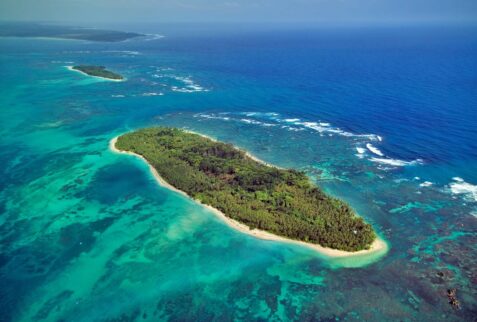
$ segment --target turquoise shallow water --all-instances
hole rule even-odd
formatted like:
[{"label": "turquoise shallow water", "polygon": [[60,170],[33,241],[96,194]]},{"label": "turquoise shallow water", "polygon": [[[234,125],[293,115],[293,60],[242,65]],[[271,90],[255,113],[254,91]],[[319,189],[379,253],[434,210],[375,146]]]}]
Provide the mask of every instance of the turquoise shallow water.
[{"label": "turquoise shallow water", "polygon": [[[380,35],[347,33],[331,37],[322,32],[310,32],[227,35],[173,33],[164,39],[113,44],[15,39],[0,39],[1,146],[0,239],[0,321],[55,321],[262,320],[471,321],[476,315],[477,252],[475,122],[475,38],[465,29],[446,39],[448,47],[427,37],[427,46],[419,47],[420,40],[403,39],[390,32],[395,45],[375,41]],[[145,164],[132,157],[117,155],[108,150],[109,139],[126,131],[155,124],[191,129],[237,145],[276,165],[301,169],[328,192],[349,202],[391,246],[387,255],[372,264],[361,266],[362,260],[330,260],[302,247],[258,240],[230,229],[206,209],[183,197],[157,185]],[[77,63],[102,64],[127,76],[127,82],[107,82],[68,71],[64,66]],[[446,290],[455,286],[463,308],[455,312],[447,302]]]}]

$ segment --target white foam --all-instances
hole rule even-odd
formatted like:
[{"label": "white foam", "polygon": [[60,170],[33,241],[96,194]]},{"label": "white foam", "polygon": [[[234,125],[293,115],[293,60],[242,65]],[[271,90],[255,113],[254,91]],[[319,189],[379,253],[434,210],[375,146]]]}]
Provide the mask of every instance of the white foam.
[{"label": "white foam", "polygon": [[[152,68],[156,68],[157,73],[158,72],[173,71],[174,69],[170,67],[163,67],[149,66]],[[152,75],[156,77],[158,76],[156,75]]]},{"label": "white foam", "polygon": [[[297,120],[297,121],[293,120],[288,122],[295,125],[300,126],[317,131],[321,134],[326,133],[330,133],[335,134],[346,137],[351,137],[362,138],[367,139],[372,141],[376,141],[380,139],[380,137],[374,134],[357,134],[345,131],[335,127],[331,126],[331,124],[326,122],[310,122]],[[289,119],[284,119],[283,121],[291,120]]]},{"label": "white foam", "polygon": [[71,65],[69,64],[74,64],[74,62],[72,61],[64,61],[54,60],[52,61],[51,62],[51,63],[58,64],[66,64]]},{"label": "white foam", "polygon": [[[242,115],[247,117],[238,118],[230,117],[225,118],[214,114],[198,114],[196,117],[237,121],[249,124],[271,127],[282,123],[281,128],[286,130],[298,132],[306,129],[316,131],[322,136],[326,135],[330,137],[337,135],[348,137],[365,139],[371,141],[382,141],[382,137],[374,134],[357,134],[345,131],[333,126],[329,123],[325,122],[314,122],[304,121],[298,118],[279,118],[280,114],[272,112],[241,112],[239,113],[227,113],[229,114]],[[396,159],[386,158],[382,152],[370,143],[367,143],[366,146],[369,151],[382,158],[374,157],[370,159],[372,162],[381,163],[380,169],[385,170],[390,170],[394,167],[408,166],[422,163],[422,160],[405,161]],[[359,146],[355,148],[357,152],[356,156],[360,158],[364,158],[366,149]],[[192,80],[190,78],[176,77],[174,78],[189,84]],[[273,122],[264,122],[265,119]],[[181,89],[174,88],[177,92]]]},{"label": "white foam", "polygon": [[111,95],[111,97],[116,98],[124,98],[125,96],[126,95],[118,94],[116,95]]},{"label": "white foam", "polygon": [[372,145],[373,144],[367,143],[369,144],[366,144],[367,149],[373,153],[379,156],[384,156],[384,154],[377,148]]},{"label": "white foam", "polygon": [[364,158],[364,154],[366,150],[364,148],[360,147],[356,147],[356,149],[358,153],[357,152],[356,156],[361,159]]},{"label": "white foam", "polygon": [[146,93],[141,94],[141,96],[146,96],[144,97],[153,96],[162,96],[165,94],[160,92],[159,93],[157,92],[148,92]]},{"label": "white foam", "polygon": [[172,91],[177,92],[188,93],[203,92],[207,92],[210,91],[206,89],[199,86],[195,87],[185,88],[178,87],[176,86],[172,86],[171,89]]},{"label": "white foam", "polygon": [[198,117],[208,119],[215,119],[227,121],[230,121],[230,117],[219,116],[212,114],[198,113],[200,114],[195,114],[194,117]]},{"label": "white foam", "polygon": [[[378,157],[372,157],[368,160],[379,164],[378,168],[382,170],[392,170],[398,167],[410,166],[423,164],[423,160],[419,159],[407,161],[385,157],[384,153],[368,141],[381,141],[384,139],[380,136],[375,134],[357,134],[345,131],[333,126],[329,123],[325,122],[317,122],[305,121],[298,118],[280,118],[280,114],[272,112],[251,112],[226,113],[229,116],[225,117],[219,115],[225,113],[209,114],[202,113],[194,116],[197,117],[230,121],[240,122],[253,125],[267,126],[268,127],[280,125],[280,128],[296,132],[306,130],[312,130],[318,132],[320,136],[327,136],[332,137],[336,135],[354,138],[357,144],[361,145],[365,144],[365,148]],[[364,158],[366,154],[366,149],[361,146],[356,146],[356,156],[360,158]],[[191,84],[192,80],[189,78],[174,76],[175,79],[180,80],[187,84]],[[421,186],[428,186],[433,183],[425,182]],[[367,141],[357,141],[356,138],[362,139]]]},{"label": "white foam", "polygon": [[165,37],[164,35],[156,34],[146,34],[147,37],[143,39],[146,41],[149,41],[161,39]]},{"label": "white foam", "polygon": [[328,123],[308,122],[294,122],[295,125],[302,125],[307,128],[312,129],[321,133],[326,132],[331,133],[342,134],[344,133],[341,129],[329,127]]},{"label": "white foam", "polygon": [[63,51],[63,53],[68,54],[89,54],[92,52],[88,50],[79,50],[77,51]]},{"label": "white foam", "polygon": [[262,123],[263,122],[255,121],[256,120],[242,118],[242,119],[239,120],[245,123],[250,124],[261,125]]},{"label": "white foam", "polygon": [[136,55],[141,55],[141,53],[137,51],[121,50],[104,50],[103,53],[115,53],[129,55],[138,56]]},{"label": "white foam", "polygon": [[[280,113],[270,112],[255,112],[252,111],[248,112],[243,112],[235,113],[233,114],[246,116],[248,121],[238,120],[246,123],[260,125],[269,127],[278,125],[280,123],[284,123],[289,124],[281,126],[281,128],[293,131],[302,131],[307,129],[317,131],[321,136],[325,135],[332,137],[338,135],[346,137],[359,138],[372,141],[380,141],[383,139],[379,136],[374,134],[357,134],[345,131],[333,126],[327,122],[314,122],[304,121],[298,118],[280,118]],[[190,85],[191,79],[187,78],[168,75],[152,75],[155,77],[170,77],[184,82]],[[189,92],[189,89],[182,89],[176,86],[172,90],[179,91]],[[273,122],[264,122],[265,119]]]},{"label": "white foam", "polygon": [[276,126],[276,124],[266,123],[267,122],[262,122],[252,119],[241,118],[239,121],[247,124],[260,125],[260,126],[269,127]]},{"label": "white foam", "polygon": [[433,183],[429,181],[426,181],[422,183],[418,186],[425,187],[429,187],[433,185]]},{"label": "white foam", "polygon": [[276,117],[280,115],[279,114],[274,112],[240,112],[235,114],[244,115],[248,117],[264,117],[269,118],[273,120],[277,120]]},{"label": "white foam", "polygon": [[465,180],[459,177],[455,177],[453,178],[454,182],[450,183],[449,186],[452,193],[458,195],[463,195],[465,199],[471,201],[476,201],[477,203],[477,185],[474,185],[464,181]]},{"label": "white foam", "polygon": [[156,78],[169,78],[182,83],[182,86],[177,85],[171,86],[171,90],[177,92],[187,93],[202,92],[207,92],[210,90],[205,88],[194,82],[190,76],[187,77],[174,75],[169,75],[153,74],[152,76]]},{"label": "white foam", "polygon": [[281,128],[284,129],[288,129],[286,130],[297,132],[305,130],[302,128],[298,128],[286,125],[282,125]]},{"label": "white foam", "polygon": [[365,149],[360,147],[356,147],[357,152],[360,154],[364,154],[366,150]]},{"label": "white foam", "polygon": [[404,178],[400,178],[398,179],[393,180],[394,182],[399,183],[406,182],[410,180]]},{"label": "white foam", "polygon": [[378,158],[374,157],[369,159],[370,161],[387,165],[390,165],[396,167],[407,166],[419,164],[421,164],[424,162],[420,159],[418,159],[411,161],[407,161],[396,159],[382,158]]}]

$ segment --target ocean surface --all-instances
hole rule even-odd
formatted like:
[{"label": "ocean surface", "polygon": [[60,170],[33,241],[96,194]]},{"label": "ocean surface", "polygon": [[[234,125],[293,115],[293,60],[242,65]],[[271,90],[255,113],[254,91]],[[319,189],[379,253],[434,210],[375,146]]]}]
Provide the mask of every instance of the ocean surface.
[{"label": "ocean surface", "polygon": [[[0,38],[0,321],[241,321],[474,321],[477,315],[477,35],[476,27],[342,28],[248,28],[242,31],[231,26],[130,26],[129,30],[163,35],[117,43],[11,38]],[[303,247],[255,239],[229,228],[208,210],[182,196],[159,186],[143,163],[136,158],[112,153],[108,148],[109,140],[124,132],[151,125],[175,126],[196,131],[244,148],[264,160],[282,167],[301,169],[330,194],[345,200],[375,228],[391,249],[381,258],[329,259]],[[100,64],[127,77],[127,81],[114,83],[67,70],[73,64]],[[456,287],[461,310],[449,306],[446,291]]]}]

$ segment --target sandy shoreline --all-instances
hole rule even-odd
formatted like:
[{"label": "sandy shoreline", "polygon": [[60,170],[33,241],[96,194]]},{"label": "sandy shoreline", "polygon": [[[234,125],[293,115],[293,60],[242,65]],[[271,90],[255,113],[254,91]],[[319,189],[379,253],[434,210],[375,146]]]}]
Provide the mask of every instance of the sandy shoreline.
[{"label": "sandy shoreline", "polygon": [[126,78],[120,79],[114,79],[98,76],[94,76],[73,68],[75,66],[65,66],[68,70],[80,73],[83,75],[90,77],[97,78],[104,80],[115,82],[123,82],[127,80]]},{"label": "sandy shoreline", "polygon": [[[383,253],[387,251],[388,246],[383,240],[378,237],[376,239],[371,245],[370,249],[353,252],[344,251],[325,247],[315,244],[308,243],[283,237],[264,231],[256,229],[251,229],[247,226],[239,222],[228,217],[223,213],[217,209],[209,205],[204,204],[197,200],[193,199],[194,200],[207,208],[223,221],[230,227],[249,235],[259,239],[289,243],[303,246],[314,250],[323,255],[334,258],[344,258],[367,255],[378,253]],[[162,178],[154,167],[148,163],[144,157],[135,153],[126,151],[118,150],[115,145],[117,141],[118,137],[114,137],[109,143],[110,150],[116,153],[131,155],[140,158],[148,165],[150,170],[154,177],[160,185],[166,188],[179,193],[189,198],[192,198],[184,192],[176,188],[168,183]],[[250,157],[258,162],[268,165],[267,163],[259,159],[249,155]],[[215,141],[214,139],[194,132],[188,131],[191,133],[197,134]]]}]

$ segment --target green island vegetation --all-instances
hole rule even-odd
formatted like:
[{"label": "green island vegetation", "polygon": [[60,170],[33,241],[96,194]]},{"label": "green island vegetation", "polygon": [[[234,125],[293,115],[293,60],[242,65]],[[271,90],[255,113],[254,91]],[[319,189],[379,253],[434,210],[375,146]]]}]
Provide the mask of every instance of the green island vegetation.
[{"label": "green island vegetation", "polygon": [[106,69],[106,67],[102,66],[78,65],[80,66],[76,66],[72,67],[74,69],[80,71],[89,75],[92,76],[100,77],[105,78],[116,80],[122,80],[123,76],[120,75]]},{"label": "green island vegetation", "polygon": [[145,35],[136,33],[110,30],[106,30],[91,28],[86,28],[71,26],[65,26],[43,23],[17,22],[0,22],[0,37],[14,37],[53,38],[77,40],[81,40],[101,42],[118,42],[134,38],[146,36]]},{"label": "green island vegetation", "polygon": [[283,237],[321,245],[327,247],[347,251],[357,251],[369,248],[376,237],[374,230],[343,201],[329,196],[311,182],[305,173],[291,169],[281,169],[258,162],[232,145],[215,141],[200,135],[173,128],[155,127],[135,131],[120,136],[115,145],[117,149],[138,154],[144,157],[150,165],[154,167],[163,179],[176,188],[183,191],[196,200],[220,210],[228,217],[245,224],[251,229],[257,228]]}]

